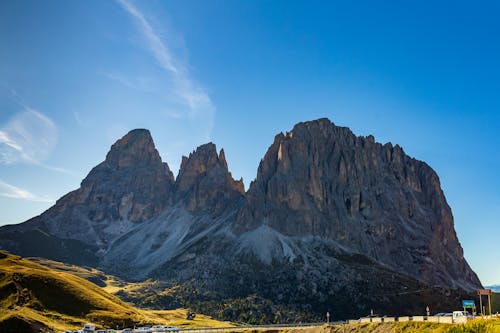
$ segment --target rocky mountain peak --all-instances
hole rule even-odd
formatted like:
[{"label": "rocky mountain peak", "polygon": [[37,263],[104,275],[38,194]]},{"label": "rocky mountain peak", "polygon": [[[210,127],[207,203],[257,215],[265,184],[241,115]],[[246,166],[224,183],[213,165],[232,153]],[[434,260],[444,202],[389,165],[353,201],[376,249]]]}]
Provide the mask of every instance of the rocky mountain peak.
[{"label": "rocky mountain peak", "polygon": [[[337,126],[326,118],[296,124],[289,132],[277,134],[259,165],[256,179],[245,194],[242,181],[235,181],[229,171],[224,150],[218,151],[213,143],[202,145],[182,160],[178,176],[175,181],[167,165],[163,163],[147,130],[133,130],[113,145],[105,160],[91,171],[78,190],[69,193],[43,214],[19,225],[0,228],[0,247],[31,256],[44,254],[50,258],[83,258],[81,250],[90,255],[87,261],[131,279],[158,278],[170,285],[179,285],[191,298],[195,290],[213,310],[213,304],[228,304],[227,300],[241,301],[251,294],[276,303],[262,304],[276,314],[276,305],[320,315],[332,304],[337,304],[337,314],[344,308],[359,316],[378,303],[382,312],[421,309],[430,304],[426,297],[415,303],[416,295],[407,292],[433,289],[444,294],[455,288],[472,291],[480,287],[480,282],[465,260],[453,226],[453,216],[444,196],[437,174],[425,163],[410,157],[397,145],[376,143],[374,136],[356,136],[347,128]],[[446,308],[461,298],[459,291],[455,299],[434,295],[436,303]]]},{"label": "rocky mountain peak", "polygon": [[141,222],[153,218],[162,212],[165,207],[169,205],[173,196],[174,178],[167,164],[163,163],[148,130],[137,129],[131,131],[113,144],[104,161],[92,169],[82,182],[80,188],[66,195],[57,201],[55,205],[41,215],[39,220],[54,234],[61,237],[75,238],[84,242],[104,246],[109,240],[121,233],[118,224]]},{"label": "rocky mountain peak", "polygon": [[223,149],[221,149],[219,155],[219,160],[222,165],[225,169],[228,169],[227,162],[225,157],[225,153]]},{"label": "rocky mountain peak", "polygon": [[320,134],[324,135],[329,132],[335,129],[344,130],[348,128],[342,127],[338,127],[331,121],[327,118],[319,118],[319,119],[297,123],[289,133],[293,133],[297,134],[299,133],[306,132]]},{"label": "rocky mountain peak", "polygon": [[149,130],[143,129],[133,129],[124,136],[113,144],[106,157],[105,162],[118,168],[123,167],[146,165],[153,163],[161,163],[161,159],[159,154],[155,147],[154,143]]},{"label": "rocky mountain peak", "polygon": [[227,169],[227,165],[221,163],[214,143],[208,143],[198,147],[196,150],[190,153],[189,157],[183,156],[177,180],[177,189],[181,191],[187,191],[196,181],[198,177],[206,174],[212,172],[213,169]]},{"label": "rocky mountain peak", "polygon": [[[110,190],[113,186],[117,188],[124,186],[130,189],[131,183],[139,182],[137,187],[133,186],[135,190],[140,190],[140,182],[144,185],[154,185],[148,183],[156,180],[158,184],[155,186],[164,186],[169,194],[173,187],[174,177],[167,163],[163,163],[159,154],[155,146],[149,130],[143,129],[134,129],[118,140],[112,145],[110,151],[107,153],[105,161],[94,168],[82,182],[82,188],[89,187],[96,187],[96,183],[107,183]],[[112,179],[102,179],[107,176],[111,176]],[[160,192],[165,194],[164,189]],[[123,178],[114,178],[119,176]]]},{"label": "rocky mountain peak", "polygon": [[179,173],[176,182],[176,197],[186,200],[188,209],[195,211],[214,208],[218,210],[228,205],[244,195],[243,181],[235,181],[228,169],[224,151],[222,150],[217,154],[216,146],[212,143],[207,143],[199,147],[187,157],[183,157]]},{"label": "rocky mountain peak", "polygon": [[348,128],[336,126],[326,118],[297,124],[288,134],[278,134],[259,165],[257,176],[247,192],[245,205],[241,209],[232,230],[237,234],[249,232],[262,226],[269,227],[285,235],[295,237],[314,236],[332,240],[351,251],[362,254],[401,272],[438,285],[452,279],[465,288],[470,281],[479,282],[463,259],[451,263],[447,258],[463,258],[462,251],[454,230],[452,214],[440,187],[439,178],[428,165],[406,155],[401,147],[377,143],[373,136],[357,137]]}]

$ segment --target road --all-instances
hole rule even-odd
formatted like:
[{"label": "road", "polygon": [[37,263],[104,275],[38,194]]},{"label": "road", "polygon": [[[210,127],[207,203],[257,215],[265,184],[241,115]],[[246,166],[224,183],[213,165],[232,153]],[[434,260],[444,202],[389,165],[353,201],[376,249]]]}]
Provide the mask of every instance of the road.
[{"label": "road", "polygon": [[[312,323],[290,324],[285,324],[263,325],[256,325],[234,326],[230,327],[210,328],[200,328],[180,329],[179,332],[196,333],[206,333],[229,332],[227,331],[236,332],[241,332],[251,330],[259,330],[282,329],[307,328],[308,327],[320,327],[326,324],[322,322],[323,323]],[[344,322],[336,322],[331,324],[329,325],[340,324]]]}]

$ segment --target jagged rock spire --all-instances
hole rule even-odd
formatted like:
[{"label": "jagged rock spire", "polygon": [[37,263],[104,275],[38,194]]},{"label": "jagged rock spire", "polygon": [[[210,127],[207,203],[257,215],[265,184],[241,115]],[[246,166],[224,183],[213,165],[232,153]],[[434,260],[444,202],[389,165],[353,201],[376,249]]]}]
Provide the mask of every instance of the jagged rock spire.
[{"label": "jagged rock spire", "polygon": [[176,192],[176,198],[180,200],[184,200],[187,204],[188,209],[193,211],[200,210],[212,210],[219,211],[239,200],[244,194],[243,182],[234,180],[228,169],[227,163],[225,159],[225,154],[223,150],[218,155],[215,144],[211,143],[207,143],[199,147],[187,157],[183,157],[178,177],[175,184]]}]

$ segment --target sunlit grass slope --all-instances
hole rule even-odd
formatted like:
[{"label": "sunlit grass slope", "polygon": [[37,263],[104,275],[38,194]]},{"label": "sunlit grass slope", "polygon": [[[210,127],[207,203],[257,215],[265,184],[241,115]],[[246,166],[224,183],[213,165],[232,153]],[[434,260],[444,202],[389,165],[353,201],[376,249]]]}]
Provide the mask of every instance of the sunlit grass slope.
[{"label": "sunlit grass slope", "polygon": [[91,267],[85,267],[68,264],[43,258],[34,258],[26,258],[32,261],[43,266],[47,267],[56,271],[69,273],[85,279],[99,286],[107,292],[112,294],[137,284],[124,281],[112,275],[107,274],[101,271]]},{"label": "sunlit grass slope", "polygon": [[394,323],[377,323],[355,324],[343,325],[335,326],[325,333],[500,333],[500,319],[492,320],[482,320],[478,319],[464,324],[445,324],[418,322]]},{"label": "sunlit grass slope", "polygon": [[191,321],[185,320],[187,310],[155,311],[134,308],[90,281],[69,272],[57,270],[11,254],[0,251],[0,332],[13,331],[25,332],[34,331],[61,331],[67,329],[77,330],[86,322],[93,322],[104,327],[128,326],[148,324],[163,324],[194,327],[209,326],[228,326],[228,324],[217,321],[202,315],[197,315],[195,320]]}]

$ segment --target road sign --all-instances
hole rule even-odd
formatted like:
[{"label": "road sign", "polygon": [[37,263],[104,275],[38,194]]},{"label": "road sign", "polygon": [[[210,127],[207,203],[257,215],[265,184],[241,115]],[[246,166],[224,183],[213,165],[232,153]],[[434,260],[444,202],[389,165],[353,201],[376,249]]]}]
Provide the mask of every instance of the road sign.
[{"label": "road sign", "polygon": [[462,307],[465,308],[473,308],[475,307],[475,303],[474,300],[462,300]]},{"label": "road sign", "polygon": [[485,314],[485,312],[482,305],[482,295],[487,295],[488,297],[488,302],[490,315],[491,317],[491,300],[492,290],[490,289],[478,289],[477,292],[480,302],[480,308],[482,312],[482,314]]},{"label": "road sign", "polygon": [[478,289],[477,294],[480,295],[490,295],[492,294],[492,290],[490,289]]}]

